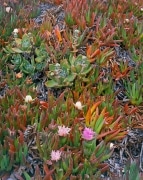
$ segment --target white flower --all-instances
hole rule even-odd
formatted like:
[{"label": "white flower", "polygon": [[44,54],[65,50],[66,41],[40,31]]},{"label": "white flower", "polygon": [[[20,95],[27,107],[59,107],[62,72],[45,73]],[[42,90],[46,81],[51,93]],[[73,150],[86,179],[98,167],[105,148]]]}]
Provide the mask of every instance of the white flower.
[{"label": "white flower", "polygon": [[143,12],[143,7],[139,10]]},{"label": "white flower", "polygon": [[112,143],[110,143],[110,150],[112,150],[114,148],[114,144]]},{"label": "white flower", "polygon": [[131,21],[129,19],[125,19],[124,22],[125,23],[129,23]]},{"label": "white flower", "polygon": [[58,135],[60,136],[64,136],[68,135],[71,129],[72,128],[65,127],[64,125],[62,126],[58,126]]},{"label": "white flower", "polygon": [[26,103],[31,102],[33,101],[32,97],[29,95],[28,94],[25,98],[25,101]]},{"label": "white flower", "polygon": [[16,27],[13,31],[13,33],[17,34],[18,33],[18,29]]},{"label": "white flower", "polygon": [[74,105],[78,110],[82,110],[82,109],[84,106],[83,107],[80,101],[77,101]]},{"label": "white flower", "polygon": [[52,149],[51,155],[51,159],[52,161],[56,161],[57,163],[58,159],[59,161],[61,157],[61,153],[63,153],[58,150],[57,151],[53,150]]},{"label": "white flower", "polygon": [[10,7],[6,7],[6,9],[5,9],[8,14],[12,9],[11,7]]}]

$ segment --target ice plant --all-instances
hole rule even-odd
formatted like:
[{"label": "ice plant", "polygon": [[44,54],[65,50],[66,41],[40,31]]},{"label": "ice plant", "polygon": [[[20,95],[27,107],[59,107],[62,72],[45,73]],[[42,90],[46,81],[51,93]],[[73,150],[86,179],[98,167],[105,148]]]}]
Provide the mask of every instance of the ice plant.
[{"label": "ice plant", "polygon": [[52,149],[51,155],[51,159],[52,161],[56,161],[56,162],[60,160],[61,156],[61,153],[63,153],[58,150],[57,151],[53,150]]},{"label": "ice plant", "polygon": [[[31,179],[37,177],[40,179],[100,179],[108,174],[113,180],[116,175],[117,179],[122,178],[119,170],[123,167],[115,168],[113,163],[105,161],[111,156],[111,152],[120,153],[120,146],[118,151],[116,151],[116,145],[128,134],[128,130],[135,128],[140,130],[142,124],[143,86],[142,82],[143,60],[142,56],[143,52],[143,46],[142,19],[143,7],[141,1],[136,1],[132,0],[128,1],[122,0],[116,2],[108,0],[108,3],[102,1],[72,0],[53,0],[46,13],[42,12],[38,15],[42,1],[19,1],[13,0],[13,3],[8,3],[8,0],[0,5],[0,80],[0,163],[0,178],[8,177],[8,174],[12,174],[16,172],[19,167],[24,166],[26,170],[19,174],[15,174],[18,178]],[[123,174],[123,178],[131,179],[139,179],[138,173],[133,165],[133,168],[127,167]],[[33,166],[29,166],[29,162],[27,158],[29,151],[34,153],[30,158],[34,158],[35,153],[38,158],[43,165],[34,162]],[[127,152],[131,153],[129,149],[135,148],[130,141],[126,147]],[[125,152],[121,158],[128,159],[123,156],[135,156]],[[105,174],[102,174],[108,170],[108,166],[113,169]],[[138,162],[141,166],[139,170],[143,169],[142,162]],[[120,177],[117,177],[119,171]],[[132,136],[133,132],[128,135]],[[129,142],[130,138],[126,138]],[[114,140],[117,144],[113,144]]]},{"label": "ice plant", "polygon": [[85,127],[84,131],[83,129],[83,134],[82,135],[83,139],[87,140],[88,141],[93,140],[95,135],[95,132],[90,128]]},{"label": "ice plant", "polygon": [[62,126],[58,126],[58,134],[59,136],[63,136],[64,137],[68,135],[71,129],[72,128],[65,127],[64,125]]}]

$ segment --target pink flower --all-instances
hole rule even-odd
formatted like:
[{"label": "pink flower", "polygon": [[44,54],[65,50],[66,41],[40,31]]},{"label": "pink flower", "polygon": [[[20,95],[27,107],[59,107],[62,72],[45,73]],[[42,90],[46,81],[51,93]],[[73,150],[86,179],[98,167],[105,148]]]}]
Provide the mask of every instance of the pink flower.
[{"label": "pink flower", "polygon": [[60,136],[64,136],[68,135],[71,129],[72,128],[65,127],[64,125],[62,126],[58,126],[58,135]]},{"label": "pink flower", "polygon": [[53,150],[52,149],[51,155],[51,159],[52,161],[56,161],[57,163],[58,159],[59,161],[61,157],[61,153],[63,153],[58,150],[57,151]]},{"label": "pink flower", "polygon": [[83,139],[88,140],[88,141],[93,139],[95,135],[95,132],[90,128],[85,127],[85,128],[82,135]]}]

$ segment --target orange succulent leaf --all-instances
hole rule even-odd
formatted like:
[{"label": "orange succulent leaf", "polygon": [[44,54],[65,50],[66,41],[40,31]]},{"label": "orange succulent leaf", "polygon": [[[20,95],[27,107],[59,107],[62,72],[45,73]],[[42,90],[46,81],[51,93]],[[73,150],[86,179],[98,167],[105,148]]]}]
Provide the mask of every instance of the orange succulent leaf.
[{"label": "orange succulent leaf", "polygon": [[40,101],[40,108],[45,109],[49,108],[48,107],[48,103],[44,101]]},{"label": "orange succulent leaf", "polygon": [[91,112],[93,115],[93,113],[97,107],[101,104],[102,101],[99,101],[95,103],[91,108]]},{"label": "orange succulent leaf", "polygon": [[23,144],[24,142],[24,137],[23,132],[19,130],[20,131],[18,131],[20,135],[19,135],[18,139],[20,144]]},{"label": "orange succulent leaf", "polygon": [[100,114],[101,115],[104,117],[106,113],[106,107],[104,107]]},{"label": "orange succulent leaf", "polygon": [[136,111],[137,113],[138,107],[134,107],[130,108],[127,103],[126,103],[124,107],[124,110],[126,114],[130,115],[135,113]]},{"label": "orange succulent leaf", "polygon": [[114,126],[114,129],[118,129],[123,127],[123,122],[119,123]]},{"label": "orange succulent leaf", "polygon": [[110,125],[113,121],[114,117],[114,116],[115,115],[105,118],[105,124],[109,125],[108,124]]},{"label": "orange succulent leaf", "polygon": [[124,110],[126,114],[128,114],[129,108],[128,103],[126,103],[124,107]]},{"label": "orange succulent leaf", "polygon": [[16,149],[14,145],[10,143],[9,144],[9,152],[11,153],[15,153],[16,151]]},{"label": "orange succulent leaf", "polygon": [[87,47],[87,49],[86,54],[88,58],[90,58],[92,51],[92,46],[91,45]]},{"label": "orange succulent leaf", "polygon": [[119,121],[122,121],[120,120],[124,117],[123,116],[119,116],[116,121],[111,124],[110,127],[112,129],[116,129],[114,128],[119,126]]},{"label": "orange succulent leaf", "polygon": [[44,163],[43,166],[44,170],[46,174],[46,177],[45,175],[44,180],[53,180],[52,176],[51,176],[54,171],[54,168],[53,170],[49,170],[48,166],[46,166],[48,165]]},{"label": "orange succulent leaf", "polygon": [[99,117],[99,108],[97,107],[95,111],[92,113],[91,120],[92,120]]},{"label": "orange succulent leaf", "polygon": [[26,130],[26,126],[24,126],[24,125],[19,123],[19,128],[24,131]]},{"label": "orange succulent leaf", "polygon": [[46,39],[47,37],[47,39],[52,35],[50,31],[46,30],[42,33],[42,35],[41,36]]},{"label": "orange succulent leaf", "polygon": [[99,55],[101,51],[99,50],[101,49],[97,49],[92,53],[91,58],[93,58],[98,55]]},{"label": "orange succulent leaf", "polygon": [[91,118],[92,112],[91,114],[91,109],[89,109],[86,115],[85,120],[86,125],[90,126],[89,125],[89,123]]},{"label": "orange succulent leaf", "polygon": [[106,136],[105,138],[105,142],[108,142],[113,140],[117,135],[117,133],[118,135],[121,130],[122,129],[118,129],[118,130],[111,134]]},{"label": "orange succulent leaf", "polygon": [[91,64],[92,63],[95,61],[95,57],[100,54],[100,49],[96,49],[92,54],[92,46],[88,46],[87,48],[87,52],[86,53],[88,58]]},{"label": "orange succulent leaf", "polygon": [[79,98],[79,92],[73,91],[72,90],[73,98],[76,102]]},{"label": "orange succulent leaf", "polygon": [[110,114],[110,113],[106,111],[104,115],[105,118],[108,118]]},{"label": "orange succulent leaf", "polygon": [[128,114],[130,115],[136,113],[138,109],[138,107],[134,107],[133,110],[132,108]]},{"label": "orange succulent leaf", "polygon": [[119,140],[124,138],[128,133],[127,131],[123,131],[125,132],[120,132],[119,134],[112,138],[114,139],[111,140]]},{"label": "orange succulent leaf", "polygon": [[55,29],[54,34],[55,32],[56,37],[57,37],[59,42],[63,41],[62,40],[61,32],[60,31],[58,25]]},{"label": "orange succulent leaf", "polygon": [[54,0],[54,2],[57,6],[58,5],[62,4],[63,0]]},{"label": "orange succulent leaf", "polygon": [[53,180],[52,176],[46,175],[45,174],[44,180]]},{"label": "orange succulent leaf", "polygon": [[90,22],[90,26],[93,26],[96,15],[94,12],[93,12],[91,16]]},{"label": "orange succulent leaf", "polygon": [[[89,108],[85,117],[86,125],[88,125],[88,127],[91,120],[91,116],[93,119],[93,114],[98,106],[101,104],[101,101],[96,102],[91,108]],[[97,111],[96,110],[96,112],[97,112]]]},{"label": "orange succulent leaf", "polygon": [[103,163],[98,166],[100,169],[101,174],[102,173],[106,172],[109,168],[109,164]]},{"label": "orange succulent leaf", "polygon": [[107,132],[102,133],[97,136],[97,139],[100,139],[108,135],[116,132],[116,130],[112,130]]}]

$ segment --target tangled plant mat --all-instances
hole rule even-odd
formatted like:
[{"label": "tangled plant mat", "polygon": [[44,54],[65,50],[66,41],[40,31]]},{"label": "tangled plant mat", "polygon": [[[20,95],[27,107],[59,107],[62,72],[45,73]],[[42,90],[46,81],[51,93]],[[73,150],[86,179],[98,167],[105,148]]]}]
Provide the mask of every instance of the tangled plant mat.
[{"label": "tangled plant mat", "polygon": [[117,179],[130,180],[135,180],[143,179],[142,170],[143,172],[143,132],[142,128],[143,112],[143,90],[142,78],[143,63],[142,58],[143,48],[143,28],[142,24],[143,16],[143,2],[139,0],[129,2],[122,0],[113,1],[109,0],[101,2],[97,0],[93,1],[82,0],[64,1],[60,0],[48,1],[38,1],[30,2],[26,1],[2,1],[0,9],[0,29],[2,33],[0,35],[0,155],[0,179],[5,180],[41,179],[48,180],[76,180],[96,179],[113,180]]}]

